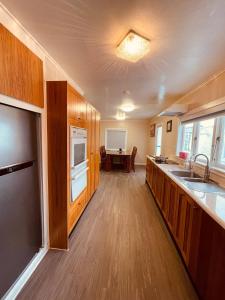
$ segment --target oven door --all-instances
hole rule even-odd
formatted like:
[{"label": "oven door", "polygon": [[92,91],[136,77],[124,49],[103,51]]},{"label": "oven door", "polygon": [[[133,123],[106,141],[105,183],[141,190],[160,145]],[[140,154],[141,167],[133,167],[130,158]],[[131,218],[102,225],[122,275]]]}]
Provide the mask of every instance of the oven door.
[{"label": "oven door", "polygon": [[85,162],[86,160],[87,154],[86,143],[86,139],[74,139],[73,137],[71,145],[71,168],[75,168],[79,165]]},{"label": "oven door", "polygon": [[71,202],[72,202],[76,201],[79,196],[84,190],[87,186],[87,172],[89,168],[87,166],[87,161],[84,161],[86,162],[79,164],[81,165],[76,166],[74,170],[72,170],[71,175]]}]

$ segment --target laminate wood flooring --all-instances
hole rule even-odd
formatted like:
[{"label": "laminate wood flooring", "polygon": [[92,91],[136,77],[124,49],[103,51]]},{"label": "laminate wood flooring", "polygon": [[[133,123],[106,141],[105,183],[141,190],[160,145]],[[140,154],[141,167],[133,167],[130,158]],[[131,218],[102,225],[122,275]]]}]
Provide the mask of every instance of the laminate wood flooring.
[{"label": "laminate wood flooring", "polygon": [[136,172],[131,174],[116,172],[102,173],[100,186],[82,216],[71,236],[69,252],[49,251],[17,299],[48,300],[54,299],[77,300],[186,300],[198,299],[179,256],[164,224],[150,192],[145,182],[145,169],[140,167]]}]

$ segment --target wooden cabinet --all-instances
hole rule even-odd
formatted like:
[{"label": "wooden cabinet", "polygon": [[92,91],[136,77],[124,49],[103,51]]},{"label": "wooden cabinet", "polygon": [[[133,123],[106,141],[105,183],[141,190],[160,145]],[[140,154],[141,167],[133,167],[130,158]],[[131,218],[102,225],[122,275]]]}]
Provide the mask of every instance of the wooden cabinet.
[{"label": "wooden cabinet", "polygon": [[0,94],[6,95],[40,107],[44,107],[44,92],[43,69],[43,63],[39,57],[38,57],[32,52],[18,39],[11,33],[0,23],[0,90]]},{"label": "wooden cabinet", "polygon": [[163,195],[164,177],[164,173],[153,164],[151,160],[147,159],[146,168],[146,180],[149,185],[151,188],[153,195],[154,195],[159,206],[161,206],[162,202]]},{"label": "wooden cabinet", "polygon": [[165,182],[163,187],[164,193],[162,201],[162,212],[164,216],[172,233],[174,232],[176,224],[176,184],[167,176],[165,176],[164,182]]},{"label": "wooden cabinet", "polygon": [[[91,197],[98,186],[99,180],[99,173],[97,151],[97,145],[99,145],[99,125],[100,115],[91,105],[86,102],[84,98],[65,81],[53,81],[47,82],[48,118],[48,160],[49,182],[49,221],[50,247],[64,249],[68,249],[68,237],[75,225]],[[87,176],[87,187],[78,197],[75,202],[71,202],[71,190],[70,147],[70,125],[77,127],[87,128],[88,133],[87,148],[88,166],[89,168]]]},{"label": "wooden cabinet", "polygon": [[95,159],[96,141],[96,112],[92,107],[91,112],[91,132],[90,130],[91,135],[90,156],[90,171],[91,185],[90,184],[91,197],[94,193],[95,189]]},{"label": "wooden cabinet", "polygon": [[157,168],[153,163],[152,167],[152,171],[151,186],[153,195],[155,196],[156,190],[157,173]]},{"label": "wooden cabinet", "polygon": [[191,197],[186,194],[183,190],[177,187],[177,197],[176,220],[176,226],[175,237],[177,244],[188,267],[191,275],[194,279],[196,275],[197,259],[198,254],[199,236],[201,226],[201,222],[202,210]]},{"label": "wooden cabinet", "polygon": [[225,272],[225,230],[218,224],[206,213],[202,211],[202,224],[200,233],[199,244],[199,253],[197,262],[196,275],[194,281],[200,297],[200,299],[208,300],[221,299],[225,299],[225,288],[224,284]]},{"label": "wooden cabinet", "polygon": [[162,206],[163,195],[164,189],[164,174],[158,167],[155,171],[156,174],[155,175],[156,180],[155,181],[155,198],[157,202],[160,207]]},{"label": "wooden cabinet", "polygon": [[186,193],[171,179],[165,174],[148,158],[146,168],[146,179],[165,220],[186,265],[193,282],[202,299],[212,300],[225,298],[224,280],[225,274],[225,231],[202,210],[190,196]]},{"label": "wooden cabinet", "polygon": [[78,127],[83,127],[81,128],[87,127],[86,120],[87,122],[87,105],[85,99],[74,89],[69,85],[67,87],[68,104],[67,108],[68,112],[68,117],[73,123],[75,120],[77,128]]},{"label": "wooden cabinet", "polygon": [[100,178],[100,144],[100,116],[99,112],[96,111],[95,129],[95,190],[96,190],[99,184]]}]

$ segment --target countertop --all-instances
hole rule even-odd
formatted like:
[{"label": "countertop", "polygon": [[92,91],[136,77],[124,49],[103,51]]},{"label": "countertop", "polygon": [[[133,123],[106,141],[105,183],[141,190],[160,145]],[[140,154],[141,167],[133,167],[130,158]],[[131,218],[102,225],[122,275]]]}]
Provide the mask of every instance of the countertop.
[{"label": "countertop", "polygon": [[148,156],[146,157],[149,159],[160,169],[169,177],[179,186],[192,198],[193,198],[200,207],[209,215],[220,225],[225,229],[225,193],[207,193],[203,192],[195,191],[189,188],[185,183],[186,182],[182,180],[178,177],[172,174],[170,171],[179,170],[184,170],[183,166],[178,165],[166,164],[157,164],[152,157]]}]

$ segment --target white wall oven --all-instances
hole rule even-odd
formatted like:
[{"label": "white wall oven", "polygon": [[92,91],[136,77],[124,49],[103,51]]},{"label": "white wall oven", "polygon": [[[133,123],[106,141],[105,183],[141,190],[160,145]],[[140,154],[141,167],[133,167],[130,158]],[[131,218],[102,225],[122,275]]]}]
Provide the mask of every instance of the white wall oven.
[{"label": "white wall oven", "polygon": [[70,154],[71,166],[71,202],[74,202],[85,188],[87,187],[87,174],[88,168],[87,163],[88,165],[87,152],[87,129],[81,128],[79,128],[71,126],[70,128],[71,144]]}]

